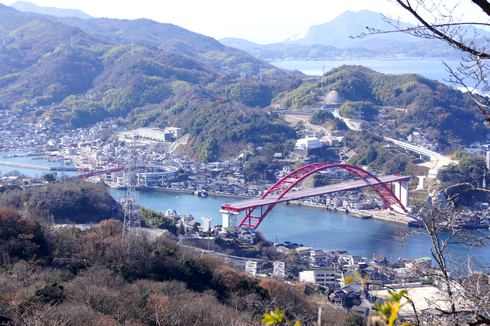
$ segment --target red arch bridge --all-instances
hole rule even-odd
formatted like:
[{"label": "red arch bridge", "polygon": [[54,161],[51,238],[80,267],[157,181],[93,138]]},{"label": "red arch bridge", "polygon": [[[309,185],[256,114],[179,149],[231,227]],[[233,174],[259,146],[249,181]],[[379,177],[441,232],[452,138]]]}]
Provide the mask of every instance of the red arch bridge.
[{"label": "red arch bridge", "polygon": [[[385,208],[393,209],[401,213],[407,213],[409,176],[391,175],[378,177],[371,173],[357,166],[344,163],[312,163],[301,167],[282,178],[264,192],[260,198],[225,204],[222,207],[222,213],[229,218],[229,214],[242,214],[242,218],[238,226],[256,229],[262,222],[277,204],[316,196],[366,188],[371,188],[377,193],[384,203]],[[352,181],[348,181],[336,184],[301,190],[295,188],[307,178],[315,174],[330,169],[340,169],[346,171],[357,178]]]}]

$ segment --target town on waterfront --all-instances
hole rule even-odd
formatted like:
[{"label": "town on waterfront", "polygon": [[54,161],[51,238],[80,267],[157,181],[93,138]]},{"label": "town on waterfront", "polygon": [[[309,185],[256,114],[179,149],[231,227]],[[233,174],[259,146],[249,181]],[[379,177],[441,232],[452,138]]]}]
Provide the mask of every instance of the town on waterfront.
[{"label": "town on waterfront", "polygon": [[[342,152],[347,150],[342,144],[342,133],[324,135],[313,128],[304,130],[304,137],[297,140],[294,151],[287,157],[278,152],[272,156],[281,168],[274,171],[259,171],[272,174],[270,179],[250,178],[245,158],[253,153],[243,152],[234,159],[205,163],[190,158],[182,150],[189,140],[180,128],[143,128],[128,130],[111,121],[99,123],[93,127],[58,134],[40,125],[10,128],[11,120],[4,119],[2,132],[11,142],[2,144],[3,155],[0,164],[2,187],[38,187],[49,183],[50,177],[61,180],[82,179],[107,186],[124,208],[127,201],[135,199],[136,204],[133,208],[133,226],[152,236],[164,234],[175,238],[180,245],[195,248],[209,255],[223,258],[237,268],[255,276],[265,276],[317,285],[335,305],[356,307],[364,315],[367,304],[361,288],[345,284],[346,276],[354,277],[359,272],[369,277],[371,295],[387,296],[386,288],[403,288],[409,284],[415,291],[436,296],[440,294],[436,286],[431,288],[430,274],[435,272],[429,250],[429,239],[417,228],[416,217],[408,197],[430,174],[412,182],[403,202],[409,210],[405,212],[387,207],[378,193],[356,189],[322,194],[287,201],[288,205],[279,207],[257,232],[252,228],[238,228],[241,218],[237,212],[222,210],[226,203],[244,201],[259,197],[276,180],[280,180],[292,172],[296,163],[307,164],[326,148]],[[488,204],[483,202],[460,213],[459,228],[487,234],[490,212]],[[327,170],[319,172],[320,178],[295,189],[295,195],[309,189],[322,180],[329,179],[331,184],[342,184],[353,178],[343,170]],[[485,263],[490,261],[487,248],[483,248],[468,255]],[[455,258],[464,259],[469,253],[468,248],[455,245],[452,249]],[[486,145],[467,149],[473,153],[488,153]],[[419,161],[421,165],[430,163],[433,158],[428,155],[426,159]],[[417,153],[421,156],[419,148],[429,144],[415,143]],[[25,134],[34,129],[32,136],[25,141]],[[460,266],[453,264],[454,272],[460,272]],[[310,109],[305,111],[311,115],[316,113]],[[327,236],[331,241],[322,241]],[[338,232],[339,224],[344,226]]]}]

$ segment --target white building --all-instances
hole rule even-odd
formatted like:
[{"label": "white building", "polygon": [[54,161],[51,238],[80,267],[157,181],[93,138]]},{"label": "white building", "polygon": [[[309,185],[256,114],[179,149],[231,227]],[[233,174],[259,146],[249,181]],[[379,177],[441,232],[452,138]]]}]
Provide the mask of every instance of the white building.
[{"label": "white building", "polygon": [[343,136],[326,135],[321,139],[329,145],[332,146],[337,146],[341,144],[344,138]]},{"label": "white building", "polygon": [[340,264],[344,266],[351,267],[355,266],[356,262],[355,258],[351,255],[346,254],[344,255],[339,255],[338,260],[339,264]]},{"label": "white building", "polygon": [[203,220],[203,224],[202,222],[201,227],[202,232],[206,232],[206,233],[211,231],[212,227],[212,219],[208,217],[205,217],[201,220]]},{"label": "white building", "polygon": [[308,247],[302,246],[304,247],[299,247],[295,249],[296,252],[300,257],[305,258],[309,258],[311,256],[311,252],[313,249],[312,247]]},{"label": "white building", "polygon": [[161,129],[155,128],[140,128],[135,130],[134,129],[133,133],[137,138],[141,138],[155,141],[164,142],[165,142],[165,131]]},{"label": "white building", "polygon": [[309,137],[302,138],[297,140],[295,147],[297,150],[301,150],[306,152],[323,147],[324,145],[317,137],[307,136]]},{"label": "white building", "polygon": [[311,264],[318,266],[322,264],[322,263],[325,264],[327,260],[328,256],[328,255],[325,251],[321,250],[314,250],[314,249],[310,251],[310,260]]},{"label": "white building", "polygon": [[182,130],[181,128],[173,127],[167,127],[166,129],[165,127],[165,132],[172,134],[172,136],[176,139],[180,138],[182,135]]},{"label": "white building", "polygon": [[332,270],[326,269],[318,269],[312,270],[303,271],[299,273],[299,280],[300,282],[313,284],[328,287],[336,287],[340,283],[341,277],[340,273]]},{"label": "white building", "polygon": [[287,276],[286,275],[285,262],[281,261],[274,261],[273,264],[273,271],[272,275],[275,277],[283,279]]},{"label": "white building", "polygon": [[154,128],[140,128],[133,130],[121,133],[119,136],[123,139],[130,140],[134,141],[140,139],[153,141],[160,142],[173,142],[178,138],[182,136],[182,132],[181,128],[169,127],[164,129]]},{"label": "white building", "polygon": [[257,263],[256,261],[252,261],[248,260],[245,265],[245,272],[246,272],[254,276],[256,276],[257,272]]},{"label": "white building", "polygon": [[422,258],[413,259],[415,260],[406,263],[405,266],[410,269],[414,270],[419,269],[427,270],[427,269],[431,268],[432,264],[432,258],[430,257],[420,257]]},{"label": "white building", "polygon": [[486,153],[486,166],[487,170],[490,170],[490,151],[487,150]]},{"label": "white building", "polygon": [[168,171],[152,172],[143,172],[137,173],[137,179],[138,185],[148,187],[162,186],[166,182],[173,180],[177,174],[177,170],[169,170]]}]

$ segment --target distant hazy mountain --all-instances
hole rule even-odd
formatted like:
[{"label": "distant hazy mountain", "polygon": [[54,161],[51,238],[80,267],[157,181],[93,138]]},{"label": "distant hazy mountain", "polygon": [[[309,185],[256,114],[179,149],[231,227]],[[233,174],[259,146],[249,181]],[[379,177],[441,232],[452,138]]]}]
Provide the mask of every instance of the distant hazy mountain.
[{"label": "distant hazy mountain", "polygon": [[[378,35],[372,35],[361,38],[355,37],[367,31],[366,27],[384,30],[393,30],[393,26],[387,18],[379,13],[365,10],[361,11],[347,11],[327,23],[313,26],[302,36],[279,43],[265,45],[255,44],[241,39],[227,39],[221,40],[224,44],[244,50],[260,58],[271,60],[278,60],[287,58],[299,60],[340,58],[405,56],[416,57],[443,57],[454,56],[455,51],[444,43],[432,40],[424,40],[402,33],[398,33]],[[401,26],[410,26],[403,22]]]},{"label": "distant hazy mountain", "polygon": [[73,9],[65,9],[53,7],[47,7],[39,6],[29,2],[19,1],[10,6],[14,8],[19,11],[53,16],[56,17],[74,17],[82,19],[86,19],[93,18],[87,14],[82,11]]},{"label": "distant hazy mountain", "polygon": [[[417,42],[420,39],[404,34],[388,34],[372,36],[364,38],[353,38],[367,31],[366,27],[369,27],[381,30],[391,30],[394,28],[382,14],[366,10],[356,12],[352,11],[346,11],[331,21],[323,24],[310,27],[308,31],[303,38],[295,40],[294,43],[307,44],[318,44],[335,46],[341,48],[349,48],[361,46],[366,48],[377,49],[381,46],[385,46],[386,44],[411,43]],[[408,24],[403,25],[408,26]]]}]

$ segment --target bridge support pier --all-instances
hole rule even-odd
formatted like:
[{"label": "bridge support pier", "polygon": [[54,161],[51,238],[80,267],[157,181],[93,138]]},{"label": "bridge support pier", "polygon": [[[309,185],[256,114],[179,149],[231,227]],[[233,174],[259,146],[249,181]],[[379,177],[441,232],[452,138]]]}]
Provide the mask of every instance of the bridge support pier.
[{"label": "bridge support pier", "polygon": [[[399,200],[404,207],[408,207],[409,200],[408,193],[408,181],[400,181],[402,182],[398,182],[394,183],[394,194]],[[393,205],[393,209],[400,212],[401,213],[406,213],[398,206],[400,205]]]},{"label": "bridge support pier", "polygon": [[223,229],[233,228],[237,227],[237,222],[236,213],[234,213],[224,210],[220,210],[222,217],[222,225]]}]

